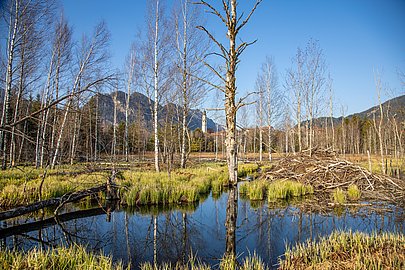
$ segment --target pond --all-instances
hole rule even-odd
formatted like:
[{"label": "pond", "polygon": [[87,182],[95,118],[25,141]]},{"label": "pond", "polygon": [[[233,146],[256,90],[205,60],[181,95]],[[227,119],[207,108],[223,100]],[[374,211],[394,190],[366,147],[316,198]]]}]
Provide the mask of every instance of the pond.
[{"label": "pond", "polygon": [[[229,191],[216,198],[211,195],[204,199],[198,204],[176,206],[171,208],[155,207],[142,207],[134,209],[110,206],[102,208],[95,205],[84,208],[83,204],[65,207],[57,222],[52,218],[39,220],[38,217],[24,217],[1,223],[0,239],[2,247],[27,250],[35,246],[40,246],[45,248],[78,243],[85,245],[90,250],[112,255],[114,261],[120,260],[136,269],[143,262],[167,262],[186,261],[192,256],[215,267],[218,265],[231,241],[234,245],[239,259],[254,253],[260,256],[270,268],[277,268],[278,258],[283,255],[286,246],[327,235],[335,230],[371,232],[375,231],[380,232],[384,231],[405,233],[404,209],[391,205],[382,203],[373,203],[371,207],[342,208],[338,211],[330,211],[319,213],[304,211],[302,207],[291,204],[270,207],[266,203],[252,202],[239,198],[236,207],[237,218],[234,225],[227,222],[228,230],[225,225],[227,218],[227,205],[229,214],[229,205],[228,198],[233,191]],[[235,232],[229,239],[230,227],[234,226]]]}]

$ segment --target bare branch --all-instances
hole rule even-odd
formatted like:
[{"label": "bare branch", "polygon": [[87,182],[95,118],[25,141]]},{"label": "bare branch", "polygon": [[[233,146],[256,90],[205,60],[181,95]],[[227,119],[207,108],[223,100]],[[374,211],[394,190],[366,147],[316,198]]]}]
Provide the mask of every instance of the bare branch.
[{"label": "bare branch", "polygon": [[244,96],[245,97],[240,98],[236,105],[237,109],[238,109],[244,106],[249,105],[256,103],[256,101],[251,102],[247,103],[244,103],[245,100],[250,96],[255,94],[259,94],[259,92],[255,91],[253,92],[251,92]]},{"label": "bare branch", "polygon": [[[263,0],[257,0],[254,6],[246,18],[236,29],[236,33],[237,33],[241,30],[240,29],[244,27],[244,26],[249,20],[255,11],[258,6],[262,1]],[[240,19],[239,17],[238,21]]]},{"label": "bare branch", "polygon": [[244,42],[239,45],[236,50],[238,56],[242,54],[242,53],[248,46],[252,45],[257,42],[257,39],[251,42]]},{"label": "bare branch", "polygon": [[195,78],[211,86],[212,87],[217,89],[221,91],[221,92],[225,92],[225,89],[223,87],[216,85],[211,82],[207,80],[197,76],[193,74],[191,74],[189,73],[190,76]]},{"label": "bare branch", "polygon": [[211,10],[210,13],[215,15],[221,19],[226,26],[227,24],[227,22],[223,16],[211,5],[204,0],[200,0],[200,2],[194,2],[194,4],[196,4],[203,5],[207,7]]},{"label": "bare branch", "polygon": [[222,52],[224,56],[227,55],[227,51],[223,45],[214,38],[214,37],[205,27],[201,26],[197,26],[197,29],[199,29],[205,32],[214,43],[219,47]]}]

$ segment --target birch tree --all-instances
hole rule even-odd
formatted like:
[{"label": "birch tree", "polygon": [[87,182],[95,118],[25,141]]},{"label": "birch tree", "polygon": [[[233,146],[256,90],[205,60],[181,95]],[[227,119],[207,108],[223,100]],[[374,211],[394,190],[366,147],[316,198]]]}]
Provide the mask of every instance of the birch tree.
[{"label": "birch tree", "polygon": [[125,146],[125,159],[127,163],[129,159],[129,127],[130,99],[132,92],[132,85],[134,84],[135,74],[135,70],[137,63],[137,54],[136,56],[137,50],[137,49],[134,43],[131,47],[129,55],[127,61],[127,93],[126,97],[125,116],[125,132],[124,136]]},{"label": "birch tree", "polygon": [[305,49],[304,81],[303,83],[304,87],[305,98],[306,104],[306,111],[309,118],[309,153],[311,156],[314,142],[314,125],[313,121],[317,114],[317,107],[321,100],[322,95],[324,91],[325,81],[325,74],[326,66],[322,50],[319,46],[318,42],[312,39],[310,39]]},{"label": "birch tree", "polygon": [[[55,167],[61,146],[62,138],[64,134],[67,119],[73,100],[74,96],[100,84],[106,83],[115,77],[107,70],[103,70],[103,73],[99,72],[108,59],[109,55],[107,50],[109,39],[109,33],[104,22],[102,22],[96,26],[93,34],[89,40],[87,37],[83,37],[82,45],[78,56],[78,60],[76,74],[73,79],[69,98],[65,107],[65,111],[61,123],[52,160],[51,167]],[[82,80],[86,84],[79,85]]]},{"label": "birch tree", "polygon": [[168,83],[171,79],[167,71],[169,69],[168,64],[169,59],[168,54],[170,46],[170,35],[167,22],[161,0],[154,0],[153,2],[149,2],[149,14],[147,24],[148,25],[145,39],[141,47],[142,52],[141,67],[140,67],[142,74],[142,86],[148,98],[152,113],[153,125],[154,149],[154,161],[155,169],[158,173],[160,170],[159,153],[159,115],[160,101],[168,87]]},{"label": "birch tree", "polygon": [[377,72],[374,75],[377,97],[378,101],[379,117],[378,125],[376,121],[375,113],[374,112],[373,119],[374,127],[378,138],[381,161],[381,165],[382,173],[384,174],[386,173],[386,169],[384,157],[384,153],[383,140],[384,140],[382,130],[384,116],[382,103],[381,100],[381,94],[383,86],[382,87],[381,76]]},{"label": "birch tree", "polygon": [[207,79],[205,68],[202,60],[209,47],[208,39],[195,26],[203,20],[199,9],[194,5],[190,5],[189,0],[179,0],[179,6],[175,10],[175,23],[176,35],[175,46],[177,53],[176,65],[178,72],[176,83],[179,90],[179,103],[182,108],[180,120],[181,120],[180,155],[180,167],[185,168],[190,149],[186,149],[189,143],[188,132],[188,122],[190,110],[200,102],[206,93],[206,88],[204,83],[195,77]]},{"label": "birch tree", "polygon": [[292,59],[292,67],[287,70],[286,82],[285,86],[290,93],[292,93],[291,97],[293,108],[295,112],[295,119],[297,123],[298,150],[301,152],[302,150],[302,144],[301,125],[302,119],[301,121],[302,111],[303,87],[304,87],[303,83],[304,79],[303,78],[304,54],[302,50],[298,47],[295,58]]},{"label": "birch tree", "polygon": [[[49,23],[48,17],[51,13],[53,6],[53,1],[49,1],[39,0],[35,1],[15,0],[11,0],[3,3],[4,14],[7,20],[8,34],[6,40],[6,68],[3,106],[0,122],[0,126],[9,126],[12,122],[16,121],[19,111],[19,103],[21,99],[25,85],[28,72],[27,65],[29,54],[38,49],[38,43],[41,37],[39,30],[44,28],[47,23]],[[7,168],[8,158],[14,159],[15,145],[14,137],[16,125],[13,125],[10,130],[3,129],[0,134],[0,147],[2,151],[2,169]],[[16,83],[17,69],[19,69],[20,83],[16,105],[14,109],[14,120],[13,117],[12,103],[13,93],[12,89]],[[18,54],[20,63],[16,63]]]},{"label": "birch tree", "polygon": [[264,103],[266,118],[266,122],[268,129],[268,155],[269,161],[272,161],[272,150],[273,136],[272,131],[273,127],[282,115],[283,102],[283,98],[282,94],[279,90],[278,85],[277,74],[273,58],[267,56],[265,62],[262,64],[260,76],[261,76],[262,87],[264,92]]},{"label": "birch tree", "polygon": [[292,68],[288,69],[286,86],[292,93],[295,105],[299,150],[302,151],[301,118],[304,111],[306,114],[307,146],[309,149],[309,153],[311,156],[313,146],[314,136],[313,119],[317,116],[318,106],[324,91],[326,78],[325,77],[326,66],[323,53],[317,41],[310,39],[307,44],[304,50],[298,48],[296,56],[292,61]]}]

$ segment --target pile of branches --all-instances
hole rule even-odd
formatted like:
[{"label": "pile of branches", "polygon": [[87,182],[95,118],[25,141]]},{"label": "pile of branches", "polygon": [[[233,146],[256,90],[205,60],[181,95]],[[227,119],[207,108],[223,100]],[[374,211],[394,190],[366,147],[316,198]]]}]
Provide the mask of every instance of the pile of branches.
[{"label": "pile of branches", "polygon": [[316,193],[326,193],[333,192],[337,187],[345,190],[351,185],[356,185],[362,193],[363,199],[371,199],[382,200],[396,203],[405,204],[405,181],[400,179],[393,178],[386,175],[373,174],[358,165],[342,159],[338,158],[336,154],[329,150],[314,150],[310,156],[308,152],[297,153],[294,155],[289,155],[276,162],[272,168],[266,171],[263,176],[266,180],[273,181],[284,179],[288,179],[311,185]]}]

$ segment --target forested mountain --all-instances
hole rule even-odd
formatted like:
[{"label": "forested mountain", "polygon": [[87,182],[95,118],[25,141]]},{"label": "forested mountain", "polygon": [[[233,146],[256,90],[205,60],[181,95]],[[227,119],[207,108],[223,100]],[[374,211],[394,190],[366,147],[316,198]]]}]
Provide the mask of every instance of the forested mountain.
[{"label": "forested mountain", "polygon": [[[126,93],[120,91],[119,91],[108,94],[104,94],[100,95],[99,101],[100,121],[105,124],[110,125],[114,123],[114,99],[116,94],[117,108],[117,123],[125,122]],[[141,122],[151,131],[153,124],[152,109],[154,105],[153,99],[149,101],[148,97],[139,92],[135,92],[131,94],[129,101],[129,123],[137,122]],[[181,116],[181,107],[173,103],[169,103],[163,106],[159,105],[159,121],[163,126],[165,122],[173,122],[178,123]],[[188,121],[188,125],[189,129],[194,130],[201,127],[202,123],[202,111],[195,109],[197,110],[190,110]],[[217,124],[211,119],[207,117],[207,128],[215,132]],[[222,131],[222,126],[218,128]],[[94,102],[95,97],[92,97],[93,101]],[[171,117],[173,119],[168,119],[167,117]]]},{"label": "forested mountain", "polygon": [[[395,117],[398,122],[405,122],[405,95],[400,96],[396,97],[386,101],[386,102],[382,103],[383,110],[384,114],[384,117]],[[373,114],[378,119],[380,114],[379,104],[364,111],[345,116],[346,119],[350,119],[355,118],[363,120],[373,120]],[[326,117],[318,117],[320,118],[314,119],[314,123],[319,127],[324,127],[325,123]],[[333,117],[334,125],[338,125],[342,120],[342,116],[338,117]],[[328,122],[330,122],[330,118],[328,117]]]}]

